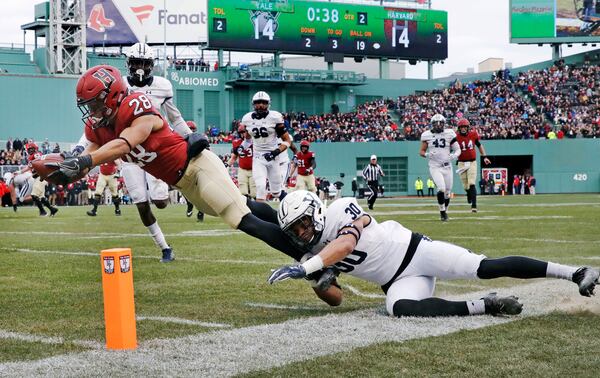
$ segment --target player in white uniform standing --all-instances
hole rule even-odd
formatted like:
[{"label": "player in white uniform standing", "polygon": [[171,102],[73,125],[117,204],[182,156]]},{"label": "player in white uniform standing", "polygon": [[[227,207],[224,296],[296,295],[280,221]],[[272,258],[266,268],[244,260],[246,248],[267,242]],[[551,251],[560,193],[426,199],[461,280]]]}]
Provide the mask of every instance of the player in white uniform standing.
[{"label": "player in white uniform standing", "polygon": [[452,161],[457,159],[462,151],[456,139],[456,134],[451,128],[445,128],[446,120],[441,114],[435,114],[431,120],[431,129],[424,132],[421,136],[421,142],[420,156],[427,158],[429,166],[430,174],[438,189],[437,198],[439,206],[441,221],[448,221],[447,210],[450,202],[450,198],[453,184],[453,176]]},{"label": "player in white uniform standing", "polygon": [[[166,115],[169,122],[174,131],[183,136],[190,134],[190,130],[173,101],[173,89],[171,83],[165,78],[153,75],[154,55],[151,47],[145,44],[136,43],[127,51],[127,60],[128,74],[125,78],[131,91],[144,93],[155,108],[159,109]],[[167,206],[169,197],[167,184],[141,169],[137,164],[124,161],[121,169],[121,173],[125,180],[125,184],[133,202],[136,206],[141,219],[155,242],[162,252],[161,262],[169,262],[175,260],[174,252],[167,242],[150,207],[150,200],[157,208],[162,209]],[[88,143],[84,134],[75,149],[80,153],[79,149],[83,150]]]},{"label": "player in white uniform standing", "polygon": [[[287,189],[287,183],[291,173],[291,163],[287,149],[277,157],[276,161],[279,166],[280,173],[282,178],[282,190]],[[297,153],[297,149],[291,140],[290,141],[289,151],[290,149],[294,155]],[[281,138],[278,138],[278,146],[280,146],[283,141]]]},{"label": "player in white uniform standing", "polygon": [[[264,202],[267,198],[267,178],[269,183],[270,191],[273,197],[282,199],[285,195],[283,188],[281,166],[281,162],[278,158],[282,153],[287,154],[287,149],[291,146],[292,140],[285,128],[282,114],[276,111],[269,109],[271,101],[269,96],[266,92],[260,91],[255,94],[252,99],[254,111],[248,113],[243,117],[241,122],[253,139],[253,163],[252,174],[255,181],[257,192],[257,196],[256,200]],[[278,138],[282,138],[279,144]]]},{"label": "player in white uniform standing", "polygon": [[[395,221],[387,221],[379,223],[363,210],[354,198],[346,198],[335,200],[326,211],[316,194],[305,191],[295,191],[286,196],[279,207],[278,216],[281,228],[299,246],[310,249],[314,255],[306,259],[299,265],[285,266],[273,271],[268,281],[272,283],[291,278],[305,278],[333,265],[342,272],[379,284],[386,294],[386,309],[391,316],[460,316],[484,314],[516,315],[522,311],[522,305],[515,296],[499,297],[494,292],[481,299],[466,301],[450,301],[433,297],[436,278],[449,279],[489,279],[501,277],[526,278],[559,278],[573,281],[578,285],[580,294],[584,296],[591,296],[600,275],[598,270],[588,267],[579,268],[537,260],[522,256],[512,256],[492,259],[482,255],[475,254],[465,248],[445,242],[435,241],[407,229]],[[342,291],[335,281],[327,288],[312,286],[318,296],[331,305],[339,305],[342,300]]]}]

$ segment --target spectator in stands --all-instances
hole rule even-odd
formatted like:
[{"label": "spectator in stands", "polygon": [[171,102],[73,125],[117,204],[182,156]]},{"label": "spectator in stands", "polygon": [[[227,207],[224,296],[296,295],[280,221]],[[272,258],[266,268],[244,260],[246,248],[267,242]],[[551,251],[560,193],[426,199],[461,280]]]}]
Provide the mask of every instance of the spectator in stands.
[{"label": "spectator in stands", "polygon": [[12,138],[9,138],[6,143],[6,151],[9,151],[13,149],[14,148],[13,146],[13,142]]},{"label": "spectator in stands", "polygon": [[52,153],[60,153],[61,151],[60,147],[58,143],[55,143],[55,144],[53,148]]},{"label": "spectator in stands", "polygon": [[23,148],[23,144],[20,139],[16,138],[12,144],[12,150],[20,152]]},{"label": "spectator in stands", "polygon": [[50,153],[50,145],[48,139],[47,137],[41,145],[41,152],[44,156],[45,155],[49,153]]}]

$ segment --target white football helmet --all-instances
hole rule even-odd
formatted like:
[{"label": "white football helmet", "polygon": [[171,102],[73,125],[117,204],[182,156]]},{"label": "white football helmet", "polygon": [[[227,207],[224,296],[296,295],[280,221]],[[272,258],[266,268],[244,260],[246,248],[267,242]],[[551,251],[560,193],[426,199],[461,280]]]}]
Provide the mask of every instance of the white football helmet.
[{"label": "white football helmet", "polygon": [[126,56],[127,56],[126,61],[129,73],[128,78],[137,86],[142,86],[146,85],[146,81],[152,76],[152,71],[154,67],[155,57],[152,48],[146,44],[140,43],[136,43],[128,49]]},{"label": "white football helmet", "polygon": [[437,133],[443,132],[445,126],[446,120],[446,119],[443,115],[439,114],[435,114],[431,119],[432,132]]},{"label": "white football helmet", "polygon": [[292,241],[301,247],[309,247],[313,246],[318,242],[325,227],[324,208],[323,204],[319,198],[314,193],[303,190],[298,190],[289,194],[281,201],[278,213],[278,218],[279,224],[284,233],[290,237]]},{"label": "white football helmet", "polygon": [[266,117],[268,114],[271,101],[270,97],[267,93],[263,91],[258,91],[260,92],[255,93],[252,99],[252,103],[255,111],[254,118],[258,118],[258,119]]}]

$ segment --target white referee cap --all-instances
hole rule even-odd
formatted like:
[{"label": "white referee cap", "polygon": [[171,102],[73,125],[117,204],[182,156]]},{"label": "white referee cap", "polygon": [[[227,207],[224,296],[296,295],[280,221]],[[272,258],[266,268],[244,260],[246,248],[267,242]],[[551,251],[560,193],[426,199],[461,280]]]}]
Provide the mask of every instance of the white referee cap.
[{"label": "white referee cap", "polygon": [[372,156],[371,154],[370,160],[376,160],[377,158],[377,156],[373,154]]}]

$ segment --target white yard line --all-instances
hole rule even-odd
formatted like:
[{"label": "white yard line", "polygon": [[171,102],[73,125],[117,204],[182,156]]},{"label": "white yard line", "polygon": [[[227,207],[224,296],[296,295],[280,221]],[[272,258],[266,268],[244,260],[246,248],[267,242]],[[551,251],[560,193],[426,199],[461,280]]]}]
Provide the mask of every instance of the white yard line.
[{"label": "white yard line", "polygon": [[[359,347],[390,341],[400,342],[408,340],[448,334],[467,329],[475,329],[519,320],[524,318],[549,313],[579,295],[573,283],[557,280],[540,280],[531,284],[498,290],[501,295],[513,294],[520,297],[525,307],[522,316],[507,318],[484,316],[437,318],[394,318],[381,315],[378,308],[341,314],[330,314],[325,316],[295,319],[281,323],[196,334],[174,339],[159,339],[143,342],[136,350],[119,352],[101,350],[57,356],[29,362],[16,362],[0,364],[0,375],[77,377],[100,374],[104,376],[124,375],[147,376],[176,376],[195,377],[199,376],[222,377],[271,368],[291,363],[355,349]],[[479,298],[488,292],[480,291],[456,298]],[[594,300],[584,298],[584,307]],[[283,283],[280,290],[287,290]]]},{"label": "white yard line", "polygon": [[[582,240],[553,239],[537,238],[511,237],[510,239],[514,241],[518,241],[551,243],[581,244],[596,244],[600,243],[600,240],[592,240],[590,241]],[[497,237],[475,236],[468,236],[450,235],[445,237],[450,240],[454,239],[477,240],[497,240]]]},{"label": "white yard line", "polygon": [[327,308],[325,307],[319,307],[297,306],[293,306],[277,304],[263,303],[246,302],[245,305],[250,307],[257,308],[273,309],[294,310],[323,310]]},{"label": "white yard line", "polygon": [[356,296],[368,298],[385,298],[385,295],[383,294],[366,293],[362,292],[356,288],[348,284],[341,285],[343,289],[347,289]]},{"label": "white yard line", "polygon": [[[63,237],[64,236],[69,236],[69,238],[86,239],[99,239],[122,238],[129,238],[150,237],[150,235],[146,233],[92,233],[60,232],[38,231],[0,231],[0,235],[38,235]],[[163,236],[167,237],[217,237],[239,235],[245,235],[241,231],[224,229],[216,229],[212,230],[205,230],[185,231],[178,233],[168,233]]]},{"label": "white yard line", "polygon": [[211,328],[230,328],[232,325],[220,323],[206,322],[173,317],[149,316],[136,316],[136,321],[143,321],[145,320],[162,322],[178,324],[191,325],[204,327]]},{"label": "white yard line", "polygon": [[[275,266],[278,264],[285,264],[289,262],[289,260],[271,260],[267,261],[247,260],[220,259],[181,257],[176,257],[176,261],[187,261],[226,264],[245,264],[260,265]],[[23,248],[14,248],[0,247],[0,250],[11,252],[15,252],[37,254],[52,254],[61,255],[84,256],[100,257],[100,252],[69,251],[49,250],[39,250]],[[142,255],[138,255],[133,250],[133,258],[136,259],[138,258],[143,259],[159,260],[158,254],[154,256]]]},{"label": "white yard line", "polygon": [[39,343],[57,345],[61,345],[66,343],[70,343],[76,345],[81,346],[92,349],[103,349],[104,345],[99,342],[91,340],[66,340],[61,337],[43,336],[24,333],[0,330],[0,339],[9,339],[27,342]]}]

